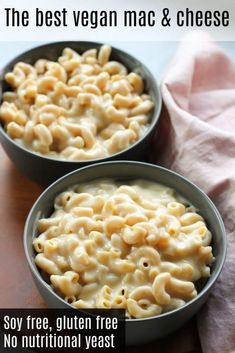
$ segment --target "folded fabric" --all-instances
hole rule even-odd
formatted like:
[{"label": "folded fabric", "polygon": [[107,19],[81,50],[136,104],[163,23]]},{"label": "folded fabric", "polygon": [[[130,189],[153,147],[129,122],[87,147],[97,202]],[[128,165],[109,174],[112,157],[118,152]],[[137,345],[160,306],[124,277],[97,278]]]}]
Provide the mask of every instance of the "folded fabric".
[{"label": "folded fabric", "polygon": [[152,156],[154,162],[169,168],[187,177],[205,191],[211,198],[218,208],[224,220],[228,239],[228,253],[224,268],[207,302],[198,315],[198,329],[203,353],[230,353],[235,352],[235,233],[235,64],[222,49],[215,44],[208,35],[202,32],[192,32],[184,38],[171,64],[168,68],[162,83],[162,93],[165,106],[165,111],[161,117],[158,131],[153,141]]}]

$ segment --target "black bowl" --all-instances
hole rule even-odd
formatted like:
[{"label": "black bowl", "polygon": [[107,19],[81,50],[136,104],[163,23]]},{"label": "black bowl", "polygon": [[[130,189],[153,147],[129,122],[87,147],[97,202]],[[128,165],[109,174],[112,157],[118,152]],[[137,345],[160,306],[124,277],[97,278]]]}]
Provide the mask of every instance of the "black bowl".
[{"label": "black bowl", "polygon": [[211,271],[211,275],[204,284],[202,288],[198,290],[198,295],[181,307],[166,313],[156,316],[140,319],[130,319],[126,320],[126,340],[127,344],[136,345],[148,342],[155,339],[159,339],[171,333],[180,327],[198,312],[207,299],[220,273],[224,263],[226,254],[226,234],[222,219],[217,209],[207,195],[194,184],[185,178],[176,173],[164,168],[154,165],[131,161],[114,161],[112,162],[96,164],[73,172],[63,177],[54,183],[43,192],[33,206],[29,214],[25,225],[24,236],[24,247],[27,260],[35,282],[42,296],[50,307],[55,308],[71,308],[72,306],[63,300],[59,295],[55,293],[51,287],[43,278],[34,261],[35,256],[35,252],[32,245],[33,239],[38,236],[37,225],[38,219],[52,215],[54,200],[56,196],[70,187],[76,184],[92,181],[98,178],[111,178],[119,180],[123,180],[144,179],[160,183],[175,190],[180,195],[184,197],[189,203],[194,205],[200,214],[205,220],[212,234],[212,245],[215,258]]},{"label": "black bowl", "polygon": [[[140,61],[128,54],[116,48],[112,48],[111,60],[117,60],[126,66],[129,71],[133,71],[140,74],[144,80],[145,84],[145,91],[150,94],[156,106],[150,116],[150,124],[146,132],[141,138],[124,150],[104,158],[86,161],[70,161],[54,159],[37,154],[30,150],[18,145],[15,141],[8,136],[4,130],[4,126],[0,124],[0,141],[6,153],[19,169],[30,178],[44,185],[48,184],[69,172],[82,167],[92,164],[96,162],[100,162],[119,159],[140,160],[144,159],[152,137],[156,129],[162,105],[162,100],[160,90],[153,76],[147,68]],[[5,66],[1,72],[0,91],[0,98],[3,92],[11,89],[4,79],[5,74],[12,70],[14,66],[17,62],[22,61],[27,63],[34,64],[38,59],[43,58],[50,60],[55,60],[58,58],[65,47],[69,47],[80,53],[92,48],[98,48],[103,44],[94,42],[85,42],[67,41],[48,44],[34,48],[18,56]]]}]

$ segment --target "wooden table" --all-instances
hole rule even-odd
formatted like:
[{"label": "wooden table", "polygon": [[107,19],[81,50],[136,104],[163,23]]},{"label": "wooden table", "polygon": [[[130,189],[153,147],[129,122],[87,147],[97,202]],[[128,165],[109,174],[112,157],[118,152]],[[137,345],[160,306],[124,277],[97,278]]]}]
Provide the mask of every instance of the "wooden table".
[{"label": "wooden table", "polygon": [[[0,147],[0,235],[1,239],[0,252],[0,308],[45,308],[46,304],[39,294],[31,276],[24,253],[23,246],[23,234],[24,224],[28,213],[34,202],[43,190],[43,188],[30,180],[19,172]],[[173,353],[200,352],[200,347],[196,327],[195,320],[192,320],[189,324],[166,339],[144,346],[144,353]],[[128,353],[132,353],[143,352],[143,347],[139,346],[126,349]],[[179,341],[185,342],[179,351],[177,347]]]}]

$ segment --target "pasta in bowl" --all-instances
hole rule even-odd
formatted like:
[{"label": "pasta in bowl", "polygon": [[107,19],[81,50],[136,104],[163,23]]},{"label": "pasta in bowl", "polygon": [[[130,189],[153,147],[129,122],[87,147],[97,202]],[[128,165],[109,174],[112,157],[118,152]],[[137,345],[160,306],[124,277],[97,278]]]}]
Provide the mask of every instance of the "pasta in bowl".
[{"label": "pasta in bowl", "polygon": [[[111,159],[129,152],[133,155],[127,158],[135,159],[134,152],[138,146],[138,158],[140,158],[140,151],[144,149],[141,142],[149,138],[157,121],[161,107],[160,95],[154,79],[144,66],[129,55],[107,45],[100,45],[96,43],[80,42],[61,42],[39,47],[20,56],[5,68],[2,99],[0,107],[0,121],[3,127],[4,136],[7,140],[13,142],[17,147],[17,151],[27,151],[26,158],[34,157],[39,161],[41,156],[41,163],[48,163],[53,161],[55,166],[54,173],[63,165],[65,172],[75,169],[75,164],[82,166],[98,160]],[[12,152],[10,157],[17,163],[21,163]],[[58,177],[63,174],[59,170]],[[38,178],[38,173],[33,173]]]},{"label": "pasta in bowl", "polygon": [[53,307],[98,308],[124,308],[126,312],[127,343],[133,345],[162,337],[184,324],[198,310],[208,297],[210,290],[221,270],[224,261],[226,245],[223,223],[215,207],[205,194],[194,185],[182,177],[163,168],[138,162],[118,161],[98,164],[81,169],[66,176],[55,183],[41,196],[34,206],[27,220],[25,230],[25,249],[32,273],[39,289],[49,305]]},{"label": "pasta in bowl", "polygon": [[172,189],[150,181],[138,180],[124,184],[111,180],[104,179],[85,184],[80,184],[71,188],[57,196],[54,203],[54,213],[48,218],[39,219],[38,227],[40,235],[32,241],[37,254],[35,260],[37,266],[47,274],[54,290],[58,291],[66,301],[78,308],[125,308],[127,318],[143,318],[158,315],[182,306],[197,295],[197,290],[194,283],[202,278],[210,277],[210,266],[213,261],[211,242],[211,233],[208,229],[203,218],[197,213],[193,206],[186,207]]},{"label": "pasta in bowl", "polygon": [[126,148],[141,137],[148,127],[148,116],[154,105],[151,97],[144,93],[144,83],[142,77],[134,72],[128,72],[127,68],[119,62],[109,60],[112,49],[109,45],[104,45],[99,49],[89,49],[80,54],[70,48],[65,48],[56,62],[45,59],[38,59],[34,65],[22,62],[15,64],[13,71],[6,74],[5,79],[14,91],[8,91],[3,94],[3,102],[0,108],[0,119],[4,124],[7,134],[18,143],[42,155],[62,159],[79,161],[84,160],[91,160],[108,156]]}]

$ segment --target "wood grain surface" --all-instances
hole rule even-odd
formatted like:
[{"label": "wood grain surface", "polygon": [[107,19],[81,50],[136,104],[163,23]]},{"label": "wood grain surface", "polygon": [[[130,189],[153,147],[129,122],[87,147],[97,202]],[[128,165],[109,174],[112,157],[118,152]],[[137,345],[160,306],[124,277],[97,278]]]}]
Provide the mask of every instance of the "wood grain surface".
[{"label": "wood grain surface", "polygon": [[[45,302],[39,294],[31,276],[24,253],[23,246],[23,234],[24,224],[28,213],[34,202],[43,190],[42,187],[31,181],[15,168],[13,164],[8,158],[0,146],[0,235],[1,239],[0,246],[0,308],[43,308],[47,307]],[[196,324],[194,319],[177,332],[163,340],[151,343],[143,346],[127,348],[127,353],[136,353],[140,352],[151,353],[173,353],[200,352],[200,346],[197,334]]]}]

